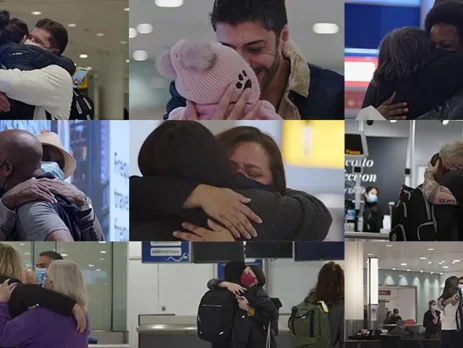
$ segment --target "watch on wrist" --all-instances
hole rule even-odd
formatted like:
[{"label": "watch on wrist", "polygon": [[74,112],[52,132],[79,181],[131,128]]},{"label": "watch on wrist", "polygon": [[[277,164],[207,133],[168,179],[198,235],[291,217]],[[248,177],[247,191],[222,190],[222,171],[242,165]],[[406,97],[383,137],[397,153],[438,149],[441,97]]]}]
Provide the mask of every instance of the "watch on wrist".
[{"label": "watch on wrist", "polygon": [[84,204],[80,207],[81,211],[85,211],[89,210],[93,208],[91,200],[89,197],[86,197],[84,201]]}]

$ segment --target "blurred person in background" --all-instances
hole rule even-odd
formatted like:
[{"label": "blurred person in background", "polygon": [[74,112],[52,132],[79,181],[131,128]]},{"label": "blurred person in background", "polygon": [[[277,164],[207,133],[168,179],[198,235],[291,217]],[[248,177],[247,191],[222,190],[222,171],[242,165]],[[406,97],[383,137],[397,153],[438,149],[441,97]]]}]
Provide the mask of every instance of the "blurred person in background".
[{"label": "blurred person in background", "polygon": [[412,335],[412,333],[411,332],[407,330],[407,326],[405,321],[403,320],[399,320],[396,322],[396,326],[391,329],[388,333],[388,335],[393,336],[397,336],[403,338],[411,337]]},{"label": "blurred person in background", "polygon": [[84,332],[86,325],[86,321],[85,314],[82,307],[74,300],[69,297],[46,289],[36,284],[24,284],[22,279],[24,273],[21,266],[21,258],[17,250],[9,244],[0,243],[0,284],[8,280],[10,284],[17,284],[7,302],[9,312],[13,318],[18,316],[26,312],[31,308],[38,306],[62,315],[65,317],[70,317],[74,316],[77,322],[77,327],[79,332]]},{"label": "blurred person in background", "polygon": [[[205,241],[222,236],[226,240],[243,237],[247,239],[258,237],[255,230],[261,231],[269,238],[283,240],[296,233],[292,238],[304,240],[310,239],[323,240],[326,236],[332,221],[331,215],[322,202],[305,193],[286,189],[285,173],[280,151],[273,139],[253,127],[238,127],[222,133],[215,139],[211,132],[200,123],[191,121],[169,121],[156,128],[146,140],[139,153],[139,167],[144,177],[130,177],[131,197],[131,240],[136,235],[134,226],[138,225],[141,231],[146,229],[153,221],[154,216],[162,216],[170,220],[171,232],[177,231],[181,222],[190,221],[188,230],[194,233],[176,233],[179,238],[188,240]],[[193,223],[199,216],[191,217],[199,208],[220,224],[221,228],[214,224],[221,233],[204,223]],[[147,195],[154,197],[169,197],[168,200],[154,199],[148,204],[140,198]],[[286,214],[294,215],[292,219],[288,216],[285,225],[278,228],[280,220]],[[299,227],[296,232],[289,221],[296,222]],[[151,236],[137,236],[141,240],[153,239]],[[274,210],[275,204],[280,207],[278,213]],[[257,217],[252,210],[261,210]],[[307,224],[313,224],[318,226],[309,229]],[[159,227],[148,231],[161,231]],[[169,233],[167,226],[164,226],[165,233]],[[193,153],[185,153],[185,149],[189,149]],[[217,168],[207,170],[211,165]],[[249,221],[257,223],[254,227]],[[196,169],[191,171],[193,163]],[[303,215],[299,214],[301,207]]]},{"label": "blurred person in background", "polygon": [[384,215],[380,206],[378,203],[379,195],[379,188],[369,186],[365,189],[364,198],[365,205],[363,213],[363,232],[380,232],[383,226]]},{"label": "blurred person in background", "polygon": [[425,313],[423,319],[423,325],[426,329],[425,334],[425,338],[430,339],[438,339],[440,330],[440,312],[438,309],[436,300],[431,300],[428,304],[428,309]]},{"label": "blurred person in background", "polygon": [[[236,50],[248,63],[257,75],[261,89],[261,100],[266,100],[273,104],[279,115],[285,119],[344,119],[344,80],[343,76],[332,71],[307,63],[301,52],[290,39],[285,4],[285,0],[259,0],[255,1],[241,0],[215,0],[210,17],[212,26],[216,34],[217,41]],[[224,95],[220,104],[224,106],[216,111],[213,119],[240,119],[244,117],[243,112],[245,104],[238,102],[232,108],[230,102],[234,90],[229,90]],[[192,114],[197,114],[194,104],[185,100],[178,92],[173,81],[170,87],[171,98],[166,107],[167,114],[163,118],[167,119],[170,112],[179,107],[187,106]],[[242,98],[246,97],[243,92]]]},{"label": "blurred person in background", "polygon": [[0,11],[0,57],[2,61],[3,68],[0,72],[0,91],[4,93],[1,97],[0,108],[4,113],[0,118],[5,119],[47,119],[47,112],[55,119],[65,120],[69,119],[72,100],[72,80],[71,75],[75,64],[67,58],[55,56],[53,52],[45,47],[37,44],[29,38],[29,34],[27,26],[24,22],[16,18],[10,19],[9,11]]},{"label": "blurred person in background", "polygon": [[[81,348],[88,347],[88,337],[89,331],[87,318],[87,324],[84,333],[80,333],[75,330],[75,322],[73,318],[65,317],[45,309],[35,306],[19,316],[12,318],[10,313],[6,304],[14,290],[14,284],[9,285],[6,280],[0,288],[0,303],[5,303],[0,308],[0,344],[4,346],[19,346],[23,348],[60,348],[64,347],[71,348]],[[62,294],[71,298],[86,312],[88,302],[86,289],[83,280],[82,273],[76,264],[70,261],[53,261],[50,266],[44,286],[51,291]]]},{"label": "blurred person in background", "polygon": [[38,258],[35,270],[35,275],[37,279],[37,283],[42,286],[44,283],[46,277],[47,271],[52,262],[58,260],[63,260],[63,259],[62,255],[54,251],[44,251],[39,254],[39,258]]}]

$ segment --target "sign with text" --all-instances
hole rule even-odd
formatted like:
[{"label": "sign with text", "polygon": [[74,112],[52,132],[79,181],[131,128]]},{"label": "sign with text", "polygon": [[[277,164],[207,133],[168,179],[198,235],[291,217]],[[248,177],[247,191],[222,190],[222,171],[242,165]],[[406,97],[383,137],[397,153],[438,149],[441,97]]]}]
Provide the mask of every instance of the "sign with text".
[{"label": "sign with text", "polygon": [[114,241],[129,241],[129,153],[130,147],[126,144],[130,144],[129,137],[129,129],[124,121],[111,121],[109,127],[109,134],[110,142],[109,149],[110,153],[109,160],[110,198],[110,219],[109,240]]},{"label": "sign with text", "polygon": [[[222,281],[225,280],[224,271],[226,263],[221,263],[217,264],[217,279],[222,280]],[[249,266],[254,265],[260,267],[263,271],[263,260],[261,259],[248,259],[246,260],[245,261],[246,265]]]},{"label": "sign with text", "polygon": [[190,263],[190,242],[185,242],[179,241],[177,242],[142,242],[142,263]]},{"label": "sign with text", "polygon": [[[345,159],[345,199],[354,201],[355,195],[355,187],[356,181],[360,178],[362,188],[375,187],[379,189],[379,197],[378,201],[384,214],[389,215],[389,202],[395,202],[401,186],[404,182],[404,169],[406,166],[406,162],[408,139],[396,137],[371,137],[367,136],[366,140],[368,148],[368,157],[361,159]],[[353,168],[361,168],[361,172],[355,172]]]}]

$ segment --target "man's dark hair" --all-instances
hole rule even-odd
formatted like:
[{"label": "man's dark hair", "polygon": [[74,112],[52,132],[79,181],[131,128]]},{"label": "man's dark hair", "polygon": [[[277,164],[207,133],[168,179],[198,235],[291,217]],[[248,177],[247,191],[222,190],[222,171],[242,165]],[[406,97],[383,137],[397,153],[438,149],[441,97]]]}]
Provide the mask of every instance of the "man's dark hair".
[{"label": "man's dark hair", "polygon": [[46,257],[47,257],[55,261],[56,260],[62,260],[64,259],[62,255],[54,251],[44,251],[40,253],[39,256]]},{"label": "man's dark hair", "polygon": [[10,13],[7,11],[0,11],[0,45],[11,43],[20,43],[24,37],[29,34],[28,28],[26,23],[17,18],[10,18]]},{"label": "man's dark hair", "polygon": [[438,4],[431,9],[426,16],[425,23],[425,31],[430,32],[432,27],[437,24],[443,24],[452,25],[456,27],[460,40],[463,44],[463,1],[447,0],[449,1],[444,1]]},{"label": "man's dark hair", "polygon": [[66,29],[63,25],[48,18],[45,18],[40,20],[36,23],[35,27],[45,30],[50,33],[51,40],[51,47],[59,50],[59,55],[62,55],[66,48],[68,43],[68,33]]},{"label": "man's dark hair", "polygon": [[428,305],[432,305],[437,302],[434,300],[430,300],[428,303]]},{"label": "man's dark hair", "polygon": [[260,22],[267,31],[273,31],[278,36],[288,22],[285,4],[285,0],[215,0],[212,12],[210,14],[210,20],[215,32],[218,23],[224,23],[234,26],[246,22]]},{"label": "man's dark hair", "polygon": [[259,266],[255,265],[250,265],[249,267],[253,272],[255,275],[258,282],[258,286],[262,286],[262,287],[266,285],[266,279],[265,275],[263,271]]}]

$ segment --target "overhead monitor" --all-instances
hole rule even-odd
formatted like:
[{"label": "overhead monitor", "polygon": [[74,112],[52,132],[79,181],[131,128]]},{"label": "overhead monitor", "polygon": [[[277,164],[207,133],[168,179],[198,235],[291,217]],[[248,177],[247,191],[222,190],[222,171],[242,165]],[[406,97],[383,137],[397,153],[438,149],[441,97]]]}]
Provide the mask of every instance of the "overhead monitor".
[{"label": "overhead monitor", "polygon": [[368,157],[368,149],[366,137],[363,133],[349,133],[345,135],[345,159],[362,159]]}]

